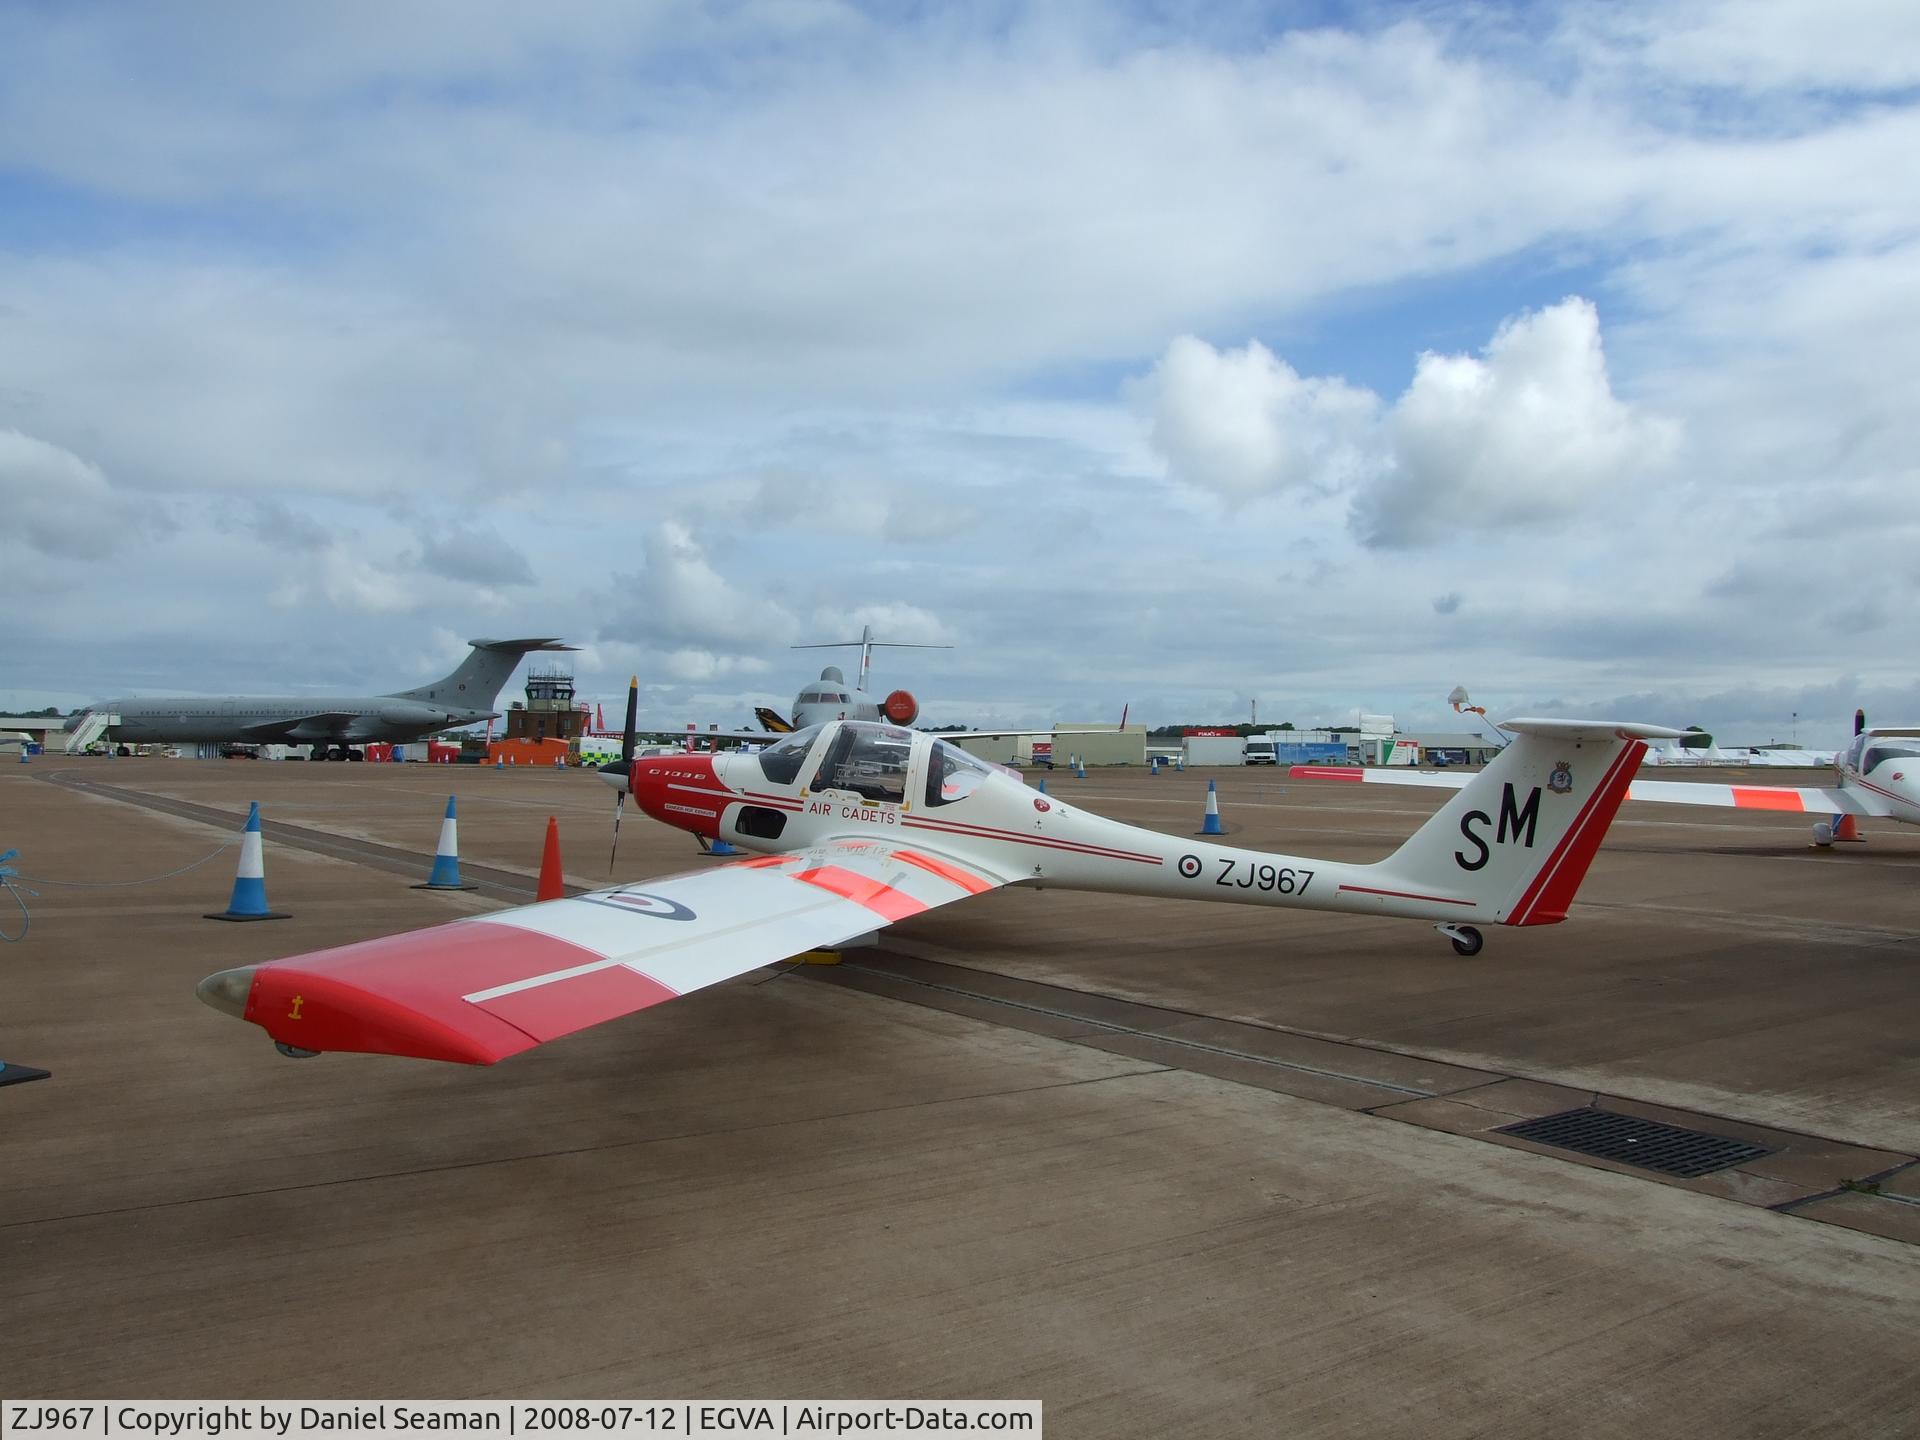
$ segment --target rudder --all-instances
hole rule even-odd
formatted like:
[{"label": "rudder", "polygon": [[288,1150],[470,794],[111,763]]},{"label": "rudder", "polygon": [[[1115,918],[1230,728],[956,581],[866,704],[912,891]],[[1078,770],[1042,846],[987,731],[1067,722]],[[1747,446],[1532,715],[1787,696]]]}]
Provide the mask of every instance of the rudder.
[{"label": "rudder", "polygon": [[409,699],[476,710],[489,710],[524,655],[534,651],[572,650],[554,636],[528,639],[500,640],[483,639],[471,641],[472,650],[453,672],[439,680],[414,688],[392,693],[392,698]]},{"label": "rudder", "polygon": [[1383,878],[1401,890],[1469,899],[1482,920],[1513,925],[1549,924],[1562,920],[1641,762],[1646,739],[1678,734],[1663,727],[1594,721],[1521,719],[1501,725],[1517,738],[1377,869]]}]

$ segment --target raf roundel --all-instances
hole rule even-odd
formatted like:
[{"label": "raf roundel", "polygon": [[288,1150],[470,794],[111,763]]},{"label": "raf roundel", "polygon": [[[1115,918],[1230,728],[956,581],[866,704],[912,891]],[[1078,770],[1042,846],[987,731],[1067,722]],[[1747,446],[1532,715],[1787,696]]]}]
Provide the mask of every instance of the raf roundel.
[{"label": "raf roundel", "polygon": [[1185,878],[1191,879],[1196,877],[1201,873],[1202,863],[1196,855],[1188,854],[1181,857],[1177,863],[1177,868],[1180,875]]},{"label": "raf roundel", "polygon": [[685,905],[664,896],[634,891],[615,891],[604,894],[581,896],[582,900],[639,915],[677,921],[690,921],[696,918],[695,912]]}]

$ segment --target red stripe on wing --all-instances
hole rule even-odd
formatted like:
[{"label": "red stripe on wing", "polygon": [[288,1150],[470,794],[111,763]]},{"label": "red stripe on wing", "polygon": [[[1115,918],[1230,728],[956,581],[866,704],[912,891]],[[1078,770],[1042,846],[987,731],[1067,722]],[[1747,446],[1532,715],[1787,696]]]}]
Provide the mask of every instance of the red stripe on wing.
[{"label": "red stripe on wing", "polygon": [[478,1002],[478,1007],[531,1035],[536,1042],[545,1042],[581,1029],[677,997],[678,992],[622,964],[615,963]]},{"label": "red stripe on wing", "polygon": [[1797,791],[1778,789],[1731,786],[1735,807],[1780,811],[1803,812],[1805,808],[1803,799]]},{"label": "red stripe on wing", "polygon": [[280,1041],[305,1049],[393,1054],[486,1065],[538,1043],[537,1038],[510,1021],[467,1002],[461,997],[484,989],[604,960],[601,954],[561,939],[494,922],[457,923],[265,963],[256,968],[245,1016]]},{"label": "red stripe on wing", "polygon": [[970,894],[979,894],[994,888],[991,882],[950,862],[914,850],[901,849],[894,852],[895,858],[936,875]]},{"label": "red stripe on wing", "polygon": [[930,907],[917,899],[882,882],[834,865],[826,865],[795,873],[793,878],[826,890],[862,905],[892,922],[920,913]]}]

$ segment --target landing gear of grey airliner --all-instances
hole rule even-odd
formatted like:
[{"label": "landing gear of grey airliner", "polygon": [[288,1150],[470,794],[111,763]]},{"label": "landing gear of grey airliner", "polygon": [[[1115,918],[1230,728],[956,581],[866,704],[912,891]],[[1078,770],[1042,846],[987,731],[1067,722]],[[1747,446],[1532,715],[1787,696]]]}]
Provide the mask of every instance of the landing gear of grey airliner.
[{"label": "landing gear of grey airliner", "polygon": [[1484,939],[1479,929],[1473,926],[1448,923],[1437,924],[1435,928],[1449,940],[1456,952],[1463,957],[1470,957],[1479,953],[1483,946]]}]

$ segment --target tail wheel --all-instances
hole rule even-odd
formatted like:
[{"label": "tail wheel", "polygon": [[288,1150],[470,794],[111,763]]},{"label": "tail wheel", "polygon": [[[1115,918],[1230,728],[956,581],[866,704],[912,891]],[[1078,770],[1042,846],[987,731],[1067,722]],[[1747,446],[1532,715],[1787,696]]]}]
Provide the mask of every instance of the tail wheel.
[{"label": "tail wheel", "polygon": [[1814,843],[1819,846],[1830,846],[1833,842],[1833,826],[1827,822],[1820,822],[1813,827]]},{"label": "tail wheel", "polygon": [[1474,926],[1459,926],[1454,928],[1449,937],[1450,942],[1457,953],[1464,957],[1470,957],[1479,953],[1483,947],[1484,939],[1480,931]]}]

